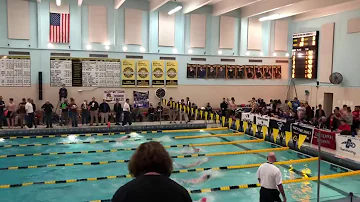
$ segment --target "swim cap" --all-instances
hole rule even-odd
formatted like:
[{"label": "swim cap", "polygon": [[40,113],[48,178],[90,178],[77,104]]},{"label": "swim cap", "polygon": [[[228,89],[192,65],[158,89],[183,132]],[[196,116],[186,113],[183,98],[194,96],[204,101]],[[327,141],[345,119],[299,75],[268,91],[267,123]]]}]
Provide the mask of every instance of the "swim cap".
[{"label": "swim cap", "polygon": [[206,175],[206,176],[208,180],[211,176],[212,175]]}]

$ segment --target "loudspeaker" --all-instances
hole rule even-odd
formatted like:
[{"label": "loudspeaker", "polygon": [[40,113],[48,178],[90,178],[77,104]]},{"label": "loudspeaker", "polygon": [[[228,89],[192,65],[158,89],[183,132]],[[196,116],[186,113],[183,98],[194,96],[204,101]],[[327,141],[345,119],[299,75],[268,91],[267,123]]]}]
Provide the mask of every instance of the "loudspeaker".
[{"label": "loudspeaker", "polygon": [[38,80],[39,88],[39,100],[42,100],[43,98],[43,87],[42,76],[42,72],[38,72],[38,78],[39,82]]}]

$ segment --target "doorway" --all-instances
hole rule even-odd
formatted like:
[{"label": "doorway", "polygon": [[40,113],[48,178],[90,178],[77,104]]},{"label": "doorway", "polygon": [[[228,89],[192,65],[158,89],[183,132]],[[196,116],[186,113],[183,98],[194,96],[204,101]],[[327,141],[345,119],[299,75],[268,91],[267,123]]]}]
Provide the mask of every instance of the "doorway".
[{"label": "doorway", "polygon": [[324,103],[323,110],[324,110],[326,115],[328,116],[332,113],[333,107],[333,93],[324,93]]}]

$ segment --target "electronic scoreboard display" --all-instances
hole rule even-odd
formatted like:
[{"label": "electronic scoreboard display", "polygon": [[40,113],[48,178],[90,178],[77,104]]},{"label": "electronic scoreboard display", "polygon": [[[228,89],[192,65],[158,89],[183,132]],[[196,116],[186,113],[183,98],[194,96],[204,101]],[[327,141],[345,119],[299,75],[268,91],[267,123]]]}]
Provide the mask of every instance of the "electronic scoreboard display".
[{"label": "electronic scoreboard display", "polygon": [[293,34],[293,39],[292,60],[292,78],[311,79],[317,79],[318,51],[319,31],[310,32],[304,33]]}]

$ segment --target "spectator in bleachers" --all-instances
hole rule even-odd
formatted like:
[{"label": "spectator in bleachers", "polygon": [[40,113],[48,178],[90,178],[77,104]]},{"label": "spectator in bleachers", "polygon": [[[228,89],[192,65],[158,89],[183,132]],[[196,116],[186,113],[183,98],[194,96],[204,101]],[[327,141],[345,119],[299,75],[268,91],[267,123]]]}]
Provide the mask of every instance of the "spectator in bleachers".
[{"label": "spectator in bleachers", "polygon": [[292,108],[294,112],[297,112],[298,108],[299,106],[300,108],[300,102],[296,96],[292,102]]},{"label": "spectator in bleachers", "polygon": [[113,108],[115,115],[115,125],[120,125],[122,113],[123,110],[120,101],[119,103],[119,99],[117,99],[115,104],[114,105],[114,110]]},{"label": "spectator in bleachers", "polygon": [[324,110],[323,111],[322,106],[320,103],[318,106],[318,109],[316,110],[315,117],[318,118],[325,116],[326,116]]},{"label": "spectator in bleachers", "polygon": [[336,114],[331,114],[328,118],[325,124],[327,128],[328,129],[332,131],[334,131],[338,129],[340,122],[339,124],[339,119],[334,115]]},{"label": "spectator in bleachers", "polygon": [[353,112],[352,111],[353,117],[353,126],[355,131],[357,131],[359,129],[360,117],[360,106],[355,106],[355,108]]},{"label": "spectator in bleachers", "polygon": [[136,108],[135,108],[131,110],[132,112],[132,118],[135,123],[138,119],[141,123],[143,121],[143,117],[141,113],[140,109],[137,105]]},{"label": "spectator in bleachers", "polygon": [[232,97],[230,102],[229,103],[230,112],[230,116],[235,116],[235,110],[237,109],[237,105],[236,105],[234,97]]},{"label": "spectator in bleachers", "polygon": [[340,121],[340,127],[339,125],[338,129],[339,132],[346,131],[351,131],[351,126],[348,124],[347,124],[346,120],[342,119]]},{"label": "spectator in bleachers", "polygon": [[314,112],[307,101],[305,102],[306,116],[306,117],[308,121],[312,120],[314,116]]}]

